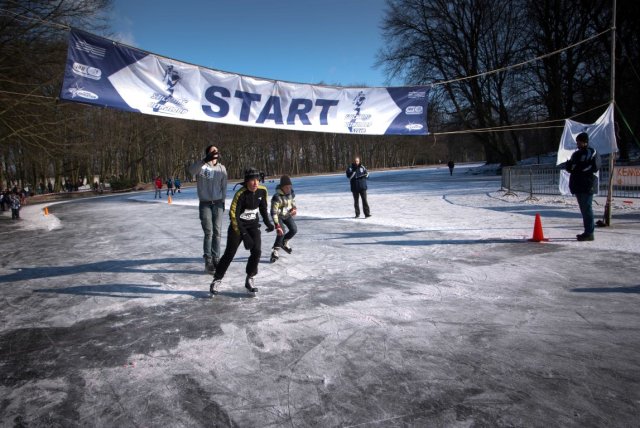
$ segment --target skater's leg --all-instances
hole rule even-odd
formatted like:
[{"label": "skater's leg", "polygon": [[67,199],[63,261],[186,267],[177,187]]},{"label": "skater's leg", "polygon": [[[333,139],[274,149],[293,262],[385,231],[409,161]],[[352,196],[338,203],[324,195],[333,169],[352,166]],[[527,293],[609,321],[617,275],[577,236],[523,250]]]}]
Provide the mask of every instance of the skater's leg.
[{"label": "skater's leg", "polygon": [[215,202],[212,206],[212,218],[213,234],[211,244],[211,253],[213,258],[216,263],[218,262],[221,256],[221,252],[220,248],[221,244],[222,218],[224,214],[224,201]]},{"label": "skater's leg", "polygon": [[288,230],[284,236],[282,237],[284,242],[285,241],[289,241],[296,235],[297,231],[297,225],[293,217],[290,217],[285,220],[283,220],[283,222],[286,226]]},{"label": "skater's leg", "polygon": [[203,257],[213,258],[212,249],[213,235],[214,231],[213,220],[213,215],[212,206],[208,203],[201,202],[199,205],[199,216],[204,234],[203,245]]},{"label": "skater's leg", "polygon": [[367,192],[366,190],[362,190],[360,193],[360,195],[362,199],[363,210],[365,217],[369,217],[370,215],[370,211],[369,206],[367,200]]},{"label": "skater's leg", "polygon": [[250,236],[253,241],[253,246],[250,250],[250,256],[246,266],[246,274],[250,277],[255,276],[258,272],[258,266],[261,254],[261,235],[259,227],[254,229],[248,229],[247,232]]},{"label": "skater's leg", "polygon": [[358,217],[359,217],[360,213],[359,202],[359,193],[354,191],[352,193],[354,201],[355,216]]},{"label": "skater's leg", "polygon": [[241,238],[240,235],[236,234],[230,225],[228,232],[226,246],[225,251],[217,266],[215,271],[214,278],[219,279],[223,278],[228,268],[234,257],[241,242]]}]

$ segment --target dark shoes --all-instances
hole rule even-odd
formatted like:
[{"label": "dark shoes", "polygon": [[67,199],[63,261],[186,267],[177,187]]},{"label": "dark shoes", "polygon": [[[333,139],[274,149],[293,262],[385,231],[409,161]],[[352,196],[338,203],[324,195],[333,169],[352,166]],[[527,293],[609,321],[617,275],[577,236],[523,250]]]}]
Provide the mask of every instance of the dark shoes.
[{"label": "dark shoes", "polygon": [[281,248],[286,252],[289,254],[291,254],[293,250],[292,249],[288,244],[288,241],[284,241],[284,242]]},{"label": "dark shoes", "polygon": [[258,292],[258,288],[254,287],[254,278],[252,277],[247,276],[246,279],[245,284],[245,288],[246,288],[248,293],[253,296]]},{"label": "dark shoes", "polygon": [[208,256],[204,256],[205,264],[205,273],[214,274],[218,263],[218,260],[214,259],[213,258]]},{"label": "dark shoes", "polygon": [[580,234],[576,235],[578,241],[594,241],[594,236],[593,234],[589,234],[583,233],[584,234]]}]

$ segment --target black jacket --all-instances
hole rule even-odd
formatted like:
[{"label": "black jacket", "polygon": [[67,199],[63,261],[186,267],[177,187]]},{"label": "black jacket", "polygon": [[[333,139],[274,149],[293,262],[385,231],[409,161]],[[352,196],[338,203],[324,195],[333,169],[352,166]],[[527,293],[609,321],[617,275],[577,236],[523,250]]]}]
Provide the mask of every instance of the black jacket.
[{"label": "black jacket", "polygon": [[367,189],[367,184],[368,172],[366,168],[361,163],[358,167],[356,164],[352,164],[346,171],[346,175],[350,180],[351,192],[359,192]]},{"label": "black jacket", "polygon": [[265,186],[259,185],[255,192],[251,192],[243,185],[235,194],[230,207],[229,215],[232,228],[237,234],[242,235],[249,229],[259,228],[259,221],[258,212],[262,217],[263,221],[267,228],[273,228],[268,216],[268,194]]},{"label": "black jacket", "polygon": [[601,167],[601,158],[594,148],[590,147],[577,149],[566,163],[565,169],[570,173],[569,188],[572,194],[584,193],[595,194],[598,192],[598,180],[595,174]]}]

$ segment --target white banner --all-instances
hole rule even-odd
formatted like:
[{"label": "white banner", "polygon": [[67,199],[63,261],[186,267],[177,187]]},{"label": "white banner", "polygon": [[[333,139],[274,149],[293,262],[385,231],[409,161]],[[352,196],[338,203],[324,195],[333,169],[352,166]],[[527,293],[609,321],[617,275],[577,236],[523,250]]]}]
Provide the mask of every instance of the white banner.
[{"label": "white banner", "polygon": [[[566,120],[557,155],[557,160],[556,165],[566,162],[577,148],[575,139],[579,133],[586,132],[589,136],[589,146],[594,148],[600,155],[612,153],[616,153],[618,150],[615,137],[614,120],[613,114],[614,108],[613,102],[602,115],[592,124],[585,124],[568,119]],[[569,195],[569,172],[562,170],[560,173],[559,190],[562,195]],[[599,171],[597,174],[599,180]]]},{"label": "white banner", "polygon": [[610,104],[606,111],[592,124],[585,124],[568,119],[566,120],[558,151],[556,165],[566,162],[577,148],[575,139],[579,133],[586,132],[589,136],[589,146],[592,147],[601,155],[618,152],[618,150],[615,138],[614,121],[613,113],[614,109],[614,104]]},{"label": "white banner", "polygon": [[318,86],[260,79],[208,69],[155,55],[91,34],[75,30],[70,30],[68,53],[64,80],[60,95],[62,99],[147,114],[237,125],[296,130],[349,134],[394,135],[424,135],[428,133],[426,119],[429,88],[422,86],[413,87],[361,88]]}]

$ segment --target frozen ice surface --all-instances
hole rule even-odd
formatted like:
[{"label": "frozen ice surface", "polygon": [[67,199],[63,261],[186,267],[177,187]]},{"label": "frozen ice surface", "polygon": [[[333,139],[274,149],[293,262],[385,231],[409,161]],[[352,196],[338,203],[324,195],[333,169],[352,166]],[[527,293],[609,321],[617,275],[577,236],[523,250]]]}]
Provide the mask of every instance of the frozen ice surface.
[{"label": "frozen ice surface", "polygon": [[[293,178],[298,204],[298,235],[292,240],[293,254],[282,253],[277,263],[269,264],[269,250],[276,235],[263,233],[263,257],[257,278],[258,299],[247,298],[243,284],[248,253],[241,247],[224,280],[219,295],[209,299],[210,275],[203,274],[202,239],[194,187],[159,202],[150,192],[96,198],[49,205],[49,216],[43,216],[43,205],[25,205],[20,222],[12,222],[6,213],[0,218],[3,255],[0,270],[2,305],[0,329],[0,411],[2,426],[362,426],[634,426],[640,418],[640,333],[639,200],[614,200],[613,226],[597,229],[594,242],[576,242],[575,235],[582,232],[580,215],[573,197],[548,196],[529,201],[527,193],[509,197],[500,190],[500,177],[470,173],[470,166],[458,165],[451,178],[446,167],[372,172],[368,186],[372,218],[356,220],[345,174]],[[535,214],[540,213],[547,243],[531,243]],[[597,197],[595,213],[601,218],[604,198]],[[276,181],[266,182],[271,195]],[[225,217],[223,247],[228,223]]]}]

